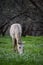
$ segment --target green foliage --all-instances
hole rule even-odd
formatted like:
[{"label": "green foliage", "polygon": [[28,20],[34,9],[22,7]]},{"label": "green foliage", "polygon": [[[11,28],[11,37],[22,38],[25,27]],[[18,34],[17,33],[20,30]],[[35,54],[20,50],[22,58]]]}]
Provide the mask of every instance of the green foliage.
[{"label": "green foliage", "polygon": [[9,36],[1,37],[0,35],[0,65],[43,65],[43,36],[38,36],[40,37],[36,36],[37,37],[34,36],[22,37],[22,40],[26,43],[22,43],[24,44],[24,53],[21,55],[18,54],[13,51],[12,42],[10,37]]}]

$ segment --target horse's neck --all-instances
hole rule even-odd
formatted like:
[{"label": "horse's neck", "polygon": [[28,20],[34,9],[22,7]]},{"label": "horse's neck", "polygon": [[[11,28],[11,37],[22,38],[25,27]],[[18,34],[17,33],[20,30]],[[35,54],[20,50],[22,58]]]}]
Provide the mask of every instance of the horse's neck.
[{"label": "horse's neck", "polygon": [[18,38],[17,41],[17,43],[21,42],[21,38]]}]

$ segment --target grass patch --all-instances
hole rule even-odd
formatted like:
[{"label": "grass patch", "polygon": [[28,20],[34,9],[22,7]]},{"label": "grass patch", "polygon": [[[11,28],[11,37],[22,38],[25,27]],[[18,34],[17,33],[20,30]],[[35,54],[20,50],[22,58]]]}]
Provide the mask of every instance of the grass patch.
[{"label": "grass patch", "polygon": [[21,55],[18,54],[13,51],[11,38],[8,36],[1,37],[0,35],[0,65],[43,65],[43,36],[35,36],[37,37],[34,36],[22,37],[22,39],[25,43],[24,44],[24,53]]}]

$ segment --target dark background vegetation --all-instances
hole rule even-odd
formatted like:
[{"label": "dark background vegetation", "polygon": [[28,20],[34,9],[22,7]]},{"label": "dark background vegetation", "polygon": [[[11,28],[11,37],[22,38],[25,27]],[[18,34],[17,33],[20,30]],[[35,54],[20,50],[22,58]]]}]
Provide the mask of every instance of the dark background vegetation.
[{"label": "dark background vegetation", "polygon": [[16,23],[20,23],[22,26],[23,31],[22,35],[25,35],[23,36],[27,35],[31,35],[36,36],[43,35],[43,0],[0,0],[0,35],[10,34],[9,33],[9,29],[11,24]]}]

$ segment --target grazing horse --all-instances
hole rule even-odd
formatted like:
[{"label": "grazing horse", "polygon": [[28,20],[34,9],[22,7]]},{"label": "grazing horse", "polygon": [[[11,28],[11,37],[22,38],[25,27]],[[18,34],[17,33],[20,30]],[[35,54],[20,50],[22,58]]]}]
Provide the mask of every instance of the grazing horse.
[{"label": "grazing horse", "polygon": [[23,45],[21,39],[22,32],[22,28],[20,24],[16,23],[14,24],[12,24],[10,28],[10,35],[12,39],[14,50],[15,50],[20,54],[24,53],[23,52]]}]

